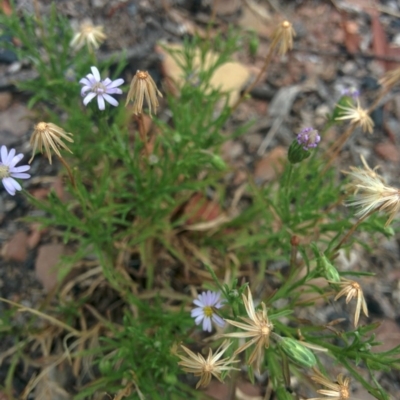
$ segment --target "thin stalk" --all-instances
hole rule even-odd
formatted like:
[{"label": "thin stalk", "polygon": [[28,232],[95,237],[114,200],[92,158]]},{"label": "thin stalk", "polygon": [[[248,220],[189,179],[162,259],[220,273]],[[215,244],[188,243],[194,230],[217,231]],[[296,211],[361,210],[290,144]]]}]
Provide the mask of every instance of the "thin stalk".
[{"label": "thin stalk", "polygon": [[375,212],[375,210],[371,210],[371,211],[359,219],[350,229],[347,233],[341,240],[337,246],[333,249],[332,254],[336,253],[341,247],[349,238],[355,231],[362,222],[374,212]]},{"label": "thin stalk", "polygon": [[144,122],[143,115],[142,113],[135,117],[138,124],[138,129],[140,138],[144,145],[146,156],[149,157],[152,153],[150,144],[147,139],[147,135]]},{"label": "thin stalk", "polygon": [[325,155],[328,156],[330,152],[331,154],[327,162],[320,174],[321,175],[323,175],[329,168],[349,138],[353,132],[356,126],[355,124],[350,124],[350,125],[347,129],[326,152]]},{"label": "thin stalk", "polygon": [[231,112],[233,113],[242,102],[246,99],[248,95],[255,87],[259,82],[261,78],[266,71],[271,62],[273,54],[273,52],[278,42],[279,41],[275,39],[271,44],[267,54],[262,68],[253,83],[249,86],[247,88],[236,102],[232,107]]},{"label": "thin stalk", "polygon": [[72,173],[71,169],[66,161],[60,156],[59,156],[56,154],[59,159],[66,169],[71,183],[75,190],[76,188],[76,184],[75,179]]}]

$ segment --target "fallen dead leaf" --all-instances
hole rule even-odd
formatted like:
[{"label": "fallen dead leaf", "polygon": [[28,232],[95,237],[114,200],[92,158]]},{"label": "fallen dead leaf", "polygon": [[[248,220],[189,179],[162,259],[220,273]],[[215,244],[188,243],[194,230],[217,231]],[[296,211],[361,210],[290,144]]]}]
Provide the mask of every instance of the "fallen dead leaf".
[{"label": "fallen dead leaf", "polygon": [[274,28],[273,24],[270,24],[272,18],[271,15],[266,8],[265,5],[256,3],[252,0],[246,0],[243,7],[241,16],[238,23],[242,28],[255,31],[262,37],[267,38],[271,35]]},{"label": "fallen dead leaf", "polygon": [[263,158],[258,161],[255,167],[254,177],[257,183],[261,183],[274,180],[282,173],[284,167],[284,163],[287,158],[287,149],[281,146],[278,146],[266,154]]},{"label": "fallen dead leaf", "polygon": [[[202,68],[207,69],[215,63],[218,57],[216,53],[210,51],[206,54],[203,66],[201,63],[200,49],[196,51],[193,61],[193,76],[187,77],[179,64],[184,62],[182,54],[183,48],[182,44],[164,44],[163,47],[159,46],[157,50],[163,55],[162,68],[163,73],[167,80],[167,84],[174,95],[178,95],[180,89],[186,81],[191,80],[195,84],[202,84],[196,81],[196,71]],[[229,98],[229,105],[233,105],[239,96],[241,91],[250,78],[250,72],[243,64],[236,62],[227,62],[216,69],[210,80],[210,90],[214,89],[227,94]],[[173,58],[169,52],[174,52]]]},{"label": "fallen dead leaf", "polygon": [[35,268],[36,276],[38,280],[43,286],[46,291],[50,291],[56,286],[57,282],[57,272],[55,268],[58,263],[60,258],[64,251],[64,246],[61,244],[47,244],[39,247],[37,258],[35,262]]},{"label": "fallen dead leaf", "polygon": [[224,0],[222,1],[218,0],[213,0],[212,3],[212,7],[215,11],[217,15],[227,16],[235,13],[238,12],[241,6],[241,0]]},{"label": "fallen dead leaf", "polygon": [[204,197],[204,194],[198,193],[191,197],[184,208],[184,215],[188,216],[188,219],[184,222],[188,225],[196,224],[202,222],[212,221],[221,215],[222,211],[219,205],[215,202]]},{"label": "fallen dead leaf", "polygon": [[22,231],[18,231],[11,239],[3,248],[2,253],[3,258],[8,261],[24,262],[27,258],[28,252],[28,236],[26,232]]}]

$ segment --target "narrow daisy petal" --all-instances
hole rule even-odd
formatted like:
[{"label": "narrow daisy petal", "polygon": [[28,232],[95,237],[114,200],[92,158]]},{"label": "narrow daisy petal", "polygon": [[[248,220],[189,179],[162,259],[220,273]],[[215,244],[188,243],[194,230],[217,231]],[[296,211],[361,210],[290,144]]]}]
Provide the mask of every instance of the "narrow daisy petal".
[{"label": "narrow daisy petal", "polygon": [[13,158],[9,164],[7,165],[11,168],[14,168],[17,163],[22,160],[24,156],[21,153],[13,157]]},{"label": "narrow daisy petal", "polygon": [[211,332],[212,330],[211,319],[208,317],[207,317],[203,319],[203,330],[206,331]]},{"label": "narrow daisy petal", "polygon": [[1,148],[1,161],[4,165],[5,164],[7,159],[8,153],[6,146],[2,145]]},{"label": "narrow daisy petal", "polygon": [[[2,181],[3,185],[6,190],[10,195],[14,196],[16,192],[16,190],[13,184],[12,183],[13,180],[11,178],[3,178]],[[11,181],[9,180],[11,179]]]},{"label": "narrow daisy petal", "polygon": [[97,82],[100,82],[101,81],[101,77],[98,69],[96,68],[98,67],[92,66],[91,69],[93,75]]},{"label": "narrow daisy petal", "polygon": [[24,173],[11,173],[10,176],[14,178],[24,179],[28,179],[32,176],[30,174]]},{"label": "narrow daisy petal", "polygon": [[30,165],[22,165],[19,167],[13,167],[12,171],[13,173],[18,172],[16,173],[28,171],[32,168],[31,167]]},{"label": "narrow daisy petal", "polygon": [[95,93],[92,92],[87,95],[86,96],[83,101],[83,102],[85,106],[92,100],[96,97],[96,93]]},{"label": "narrow daisy petal", "polygon": [[100,110],[104,110],[105,108],[105,103],[103,95],[99,94],[97,95],[97,99],[98,105]]},{"label": "narrow daisy petal", "polygon": [[104,99],[105,100],[110,104],[114,106],[118,106],[118,101],[109,95],[105,93],[102,96]]},{"label": "narrow daisy petal", "polygon": [[116,81],[111,81],[111,83],[106,85],[109,88],[115,88],[123,84],[124,83],[124,79],[120,78],[118,79],[114,80]]},{"label": "narrow daisy petal", "polygon": [[198,317],[198,316],[203,314],[203,312],[202,308],[196,308],[191,311],[191,317],[196,318],[194,317]]},{"label": "narrow daisy petal", "polygon": [[211,317],[211,318],[214,323],[221,327],[224,327],[225,325],[225,323],[223,319],[219,316],[215,314]]},{"label": "narrow daisy petal", "polygon": [[3,162],[4,164],[9,166],[9,165],[14,157],[16,153],[16,151],[13,147],[13,149],[11,149],[9,153],[8,154],[8,155],[4,161],[3,159]]}]

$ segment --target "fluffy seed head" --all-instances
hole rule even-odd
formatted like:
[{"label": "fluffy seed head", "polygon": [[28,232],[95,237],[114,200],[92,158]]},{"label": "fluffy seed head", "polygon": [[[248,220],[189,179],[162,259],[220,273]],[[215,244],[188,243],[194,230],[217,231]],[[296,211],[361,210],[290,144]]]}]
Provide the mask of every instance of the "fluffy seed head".
[{"label": "fluffy seed head", "polygon": [[98,48],[104,42],[107,37],[103,31],[103,26],[95,26],[89,21],[84,21],[80,26],[79,32],[76,33],[71,42],[70,46],[78,50],[86,45],[90,51]]},{"label": "fluffy seed head", "polygon": [[348,190],[354,194],[354,198],[346,203],[347,205],[360,207],[356,215],[362,218],[368,214],[377,211],[383,211],[389,215],[386,226],[390,224],[396,215],[400,208],[400,189],[386,185],[384,179],[376,171],[377,167],[371,169],[362,157],[364,168],[350,167],[350,171],[346,172],[349,176],[351,180],[347,187]]},{"label": "fluffy seed head", "polygon": [[364,132],[373,133],[374,124],[372,120],[368,114],[367,110],[362,108],[358,99],[356,99],[356,106],[350,105],[346,107],[337,104],[337,108],[338,107],[343,110],[343,114],[341,117],[337,117],[336,120],[350,120],[351,124],[359,126],[363,129]]}]

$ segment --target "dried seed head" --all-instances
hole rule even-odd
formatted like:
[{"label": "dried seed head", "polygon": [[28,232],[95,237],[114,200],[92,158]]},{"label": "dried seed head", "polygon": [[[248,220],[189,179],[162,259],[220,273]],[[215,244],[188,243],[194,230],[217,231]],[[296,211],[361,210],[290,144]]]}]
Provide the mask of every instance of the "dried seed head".
[{"label": "dried seed head", "polygon": [[366,302],[363,293],[362,289],[359,283],[354,281],[342,278],[342,281],[338,284],[342,289],[336,296],[334,300],[338,300],[341,296],[346,296],[346,304],[348,304],[353,298],[357,298],[357,303],[355,313],[354,322],[354,326],[357,327],[359,320],[361,309],[362,309],[364,313],[368,318],[368,310]]},{"label": "dried seed head", "polygon": [[337,106],[344,111],[342,116],[335,119],[337,120],[350,120],[351,124],[357,125],[361,127],[364,132],[373,133],[374,124],[367,111],[361,107],[359,100],[357,98],[357,102],[356,106],[350,105],[347,107],[342,106],[338,103]]},{"label": "dried seed head", "polygon": [[347,202],[347,205],[352,206],[359,206],[359,211],[355,214],[361,218],[372,212],[381,211],[387,213],[389,217],[386,226],[390,224],[396,215],[400,208],[400,189],[386,185],[384,179],[376,172],[376,168],[372,169],[370,168],[363,158],[362,159],[365,168],[350,167],[350,171],[346,172],[352,180],[347,186],[347,189],[354,193],[354,199]]},{"label": "dried seed head", "polygon": [[150,116],[153,108],[155,114],[159,105],[158,101],[157,96],[162,97],[162,93],[158,90],[154,81],[150,75],[147,71],[140,71],[138,70],[133,78],[131,82],[129,91],[127,96],[126,105],[131,101],[133,102],[133,112],[136,116],[142,114],[143,110],[143,102],[145,98],[149,108],[149,112]]},{"label": "dried seed head", "polygon": [[30,144],[33,148],[33,153],[29,163],[31,163],[34,157],[35,153],[37,149],[43,154],[43,147],[50,164],[52,163],[52,158],[51,149],[56,153],[58,157],[62,157],[60,153],[59,149],[62,148],[72,153],[72,151],[67,147],[63,141],[73,142],[72,135],[71,133],[66,133],[63,129],[52,123],[40,122],[35,126],[34,131],[30,140]]},{"label": "dried seed head", "polygon": [[225,351],[232,344],[226,340],[217,350],[214,355],[210,348],[207,358],[205,358],[199,353],[195,354],[189,349],[181,345],[181,347],[189,357],[178,353],[178,357],[181,359],[178,363],[185,372],[192,373],[196,376],[200,376],[200,379],[196,386],[196,388],[207,386],[210,383],[212,376],[215,376],[218,380],[222,382],[221,376],[222,372],[237,369],[229,365],[238,361],[231,358],[220,359]]},{"label": "dried seed head", "polygon": [[293,38],[297,35],[292,25],[289,21],[286,20],[280,23],[273,33],[271,46],[279,46],[278,53],[281,55],[283,55],[293,48]]},{"label": "dried seed head", "polygon": [[350,383],[350,379],[346,377],[346,378],[341,374],[337,375],[336,382],[333,382],[325,377],[321,372],[314,368],[314,375],[310,377],[314,381],[324,386],[330,390],[323,389],[317,390],[318,393],[328,397],[321,397],[310,399],[308,400],[329,400],[327,399],[336,400],[350,400],[350,389],[349,387]]},{"label": "dried seed head", "polygon": [[103,31],[103,26],[95,26],[89,21],[84,21],[80,26],[79,32],[77,32],[71,41],[70,46],[78,50],[85,45],[92,51],[98,48],[104,42],[107,37]]},{"label": "dried seed head", "polygon": [[264,303],[261,303],[262,309],[257,311],[255,309],[252,296],[250,289],[248,289],[247,298],[243,293],[242,298],[248,317],[239,317],[246,323],[229,320],[224,320],[229,324],[243,330],[245,332],[237,332],[225,334],[223,335],[224,337],[249,339],[248,341],[238,348],[235,352],[236,355],[245,350],[255,343],[255,347],[248,360],[248,364],[253,364],[256,370],[258,371],[264,357],[265,349],[269,347],[270,336],[273,329],[273,325],[270,321],[267,314],[267,309]]}]

